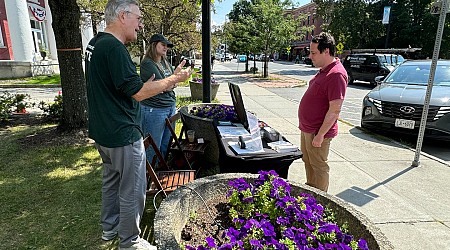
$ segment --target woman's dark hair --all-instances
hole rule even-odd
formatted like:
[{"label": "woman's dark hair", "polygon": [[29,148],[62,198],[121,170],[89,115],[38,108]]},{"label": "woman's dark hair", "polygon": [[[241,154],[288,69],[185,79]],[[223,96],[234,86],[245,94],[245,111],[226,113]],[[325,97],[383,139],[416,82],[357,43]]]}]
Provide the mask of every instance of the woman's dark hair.
[{"label": "woman's dark hair", "polygon": [[320,52],[321,54],[327,48],[328,48],[331,56],[335,56],[336,46],[335,41],[332,35],[326,32],[322,32],[319,34],[314,36],[311,41],[313,43],[318,43],[318,49]]}]

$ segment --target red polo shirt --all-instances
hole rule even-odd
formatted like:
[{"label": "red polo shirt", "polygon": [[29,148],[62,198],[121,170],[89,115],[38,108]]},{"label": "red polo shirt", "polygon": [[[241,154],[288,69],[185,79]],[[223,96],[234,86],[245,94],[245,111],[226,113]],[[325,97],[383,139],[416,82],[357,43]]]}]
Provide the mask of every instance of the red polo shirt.
[{"label": "red polo shirt", "polygon": [[[347,73],[343,66],[337,57],[336,60],[324,68],[319,70],[319,72],[310,80],[308,88],[304,94],[299,105],[298,113],[299,123],[299,129],[306,133],[312,133],[314,134],[318,132],[324,120],[326,114],[329,108],[329,102],[338,99],[344,99],[347,85]],[[337,120],[329,131],[325,134],[325,138],[334,138],[338,132]]]}]

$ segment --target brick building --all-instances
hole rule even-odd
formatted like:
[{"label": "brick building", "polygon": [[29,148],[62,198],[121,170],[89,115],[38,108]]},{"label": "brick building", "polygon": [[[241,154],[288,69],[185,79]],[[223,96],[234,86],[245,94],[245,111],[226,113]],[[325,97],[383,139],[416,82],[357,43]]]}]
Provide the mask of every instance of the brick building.
[{"label": "brick building", "polygon": [[313,25],[314,29],[310,32],[305,33],[302,40],[293,41],[291,44],[291,55],[289,59],[290,60],[294,59],[296,55],[305,56],[305,52],[304,49],[308,47],[311,41],[312,36],[319,34],[322,30],[321,26],[324,21],[320,17],[316,15],[316,5],[313,1],[307,4],[294,9],[288,10],[288,13],[292,13],[295,18],[302,14],[307,16],[306,20],[303,20],[300,27],[304,26],[308,27]]}]

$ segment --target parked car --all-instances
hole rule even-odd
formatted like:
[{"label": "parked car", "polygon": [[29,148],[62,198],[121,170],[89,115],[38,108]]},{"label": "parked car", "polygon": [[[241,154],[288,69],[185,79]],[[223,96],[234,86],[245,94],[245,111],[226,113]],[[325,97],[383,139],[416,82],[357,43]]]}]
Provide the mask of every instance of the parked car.
[{"label": "parked car", "polygon": [[306,65],[310,65],[314,67],[312,60],[307,56],[308,57],[304,57],[303,61]]},{"label": "parked car", "polygon": [[238,55],[237,58],[237,62],[246,62],[247,60],[247,56],[245,55]]},{"label": "parked car", "polygon": [[[380,76],[375,79],[381,83],[368,93],[363,100],[361,127],[376,130],[383,130],[398,133],[417,135],[420,125],[423,110],[431,64],[431,60],[418,60],[416,61],[406,61],[393,70],[387,77]],[[425,136],[427,137],[450,140],[450,60],[440,60],[437,65],[428,112]]]},{"label": "parked car", "polygon": [[405,61],[401,55],[395,54],[364,53],[360,53],[358,54],[353,54],[347,55],[344,60],[343,65],[347,71],[348,76],[350,85],[356,80],[371,82],[370,83],[372,86],[376,86],[375,77],[380,76],[386,76],[398,65]]}]

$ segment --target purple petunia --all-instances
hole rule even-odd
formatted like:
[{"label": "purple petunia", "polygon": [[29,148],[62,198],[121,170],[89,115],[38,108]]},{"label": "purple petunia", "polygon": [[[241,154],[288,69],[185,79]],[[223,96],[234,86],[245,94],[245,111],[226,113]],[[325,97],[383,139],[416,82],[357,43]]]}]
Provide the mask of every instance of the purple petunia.
[{"label": "purple petunia", "polygon": [[199,107],[194,107],[190,109],[189,113],[192,115],[202,118],[206,118],[221,121],[228,121],[235,122],[238,120],[237,115],[234,109],[234,106],[222,104],[209,104],[211,105],[206,105]]},{"label": "purple petunia", "polygon": [[[223,232],[221,239],[216,241],[211,237],[206,238],[206,244],[199,246],[197,250],[207,249],[203,246],[218,250],[233,249],[295,249],[315,250],[340,249],[349,249],[357,245],[359,249],[368,250],[367,243],[363,238],[356,242],[353,236],[342,230],[333,220],[334,216],[324,212],[324,208],[311,194],[303,193],[296,197],[292,196],[290,185],[283,179],[278,177],[275,171],[260,171],[253,184],[248,183],[245,179],[241,178],[229,181],[230,189],[228,193],[231,219],[234,225]],[[190,246],[186,246],[187,250],[197,249]],[[217,246],[215,242],[223,242]]]},{"label": "purple petunia", "polygon": [[206,240],[208,247],[211,247],[212,248],[217,246],[213,238],[211,237],[207,237]]}]

